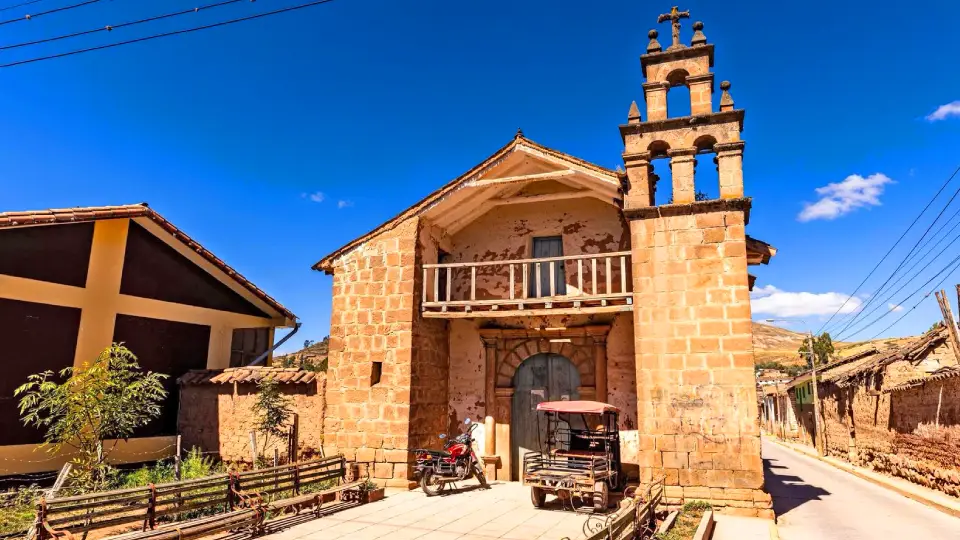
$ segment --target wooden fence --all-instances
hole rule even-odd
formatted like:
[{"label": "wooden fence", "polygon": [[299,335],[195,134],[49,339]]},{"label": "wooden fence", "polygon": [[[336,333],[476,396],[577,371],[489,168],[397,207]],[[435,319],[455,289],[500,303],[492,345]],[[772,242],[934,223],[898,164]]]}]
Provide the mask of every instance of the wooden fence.
[{"label": "wooden fence", "polygon": [[637,538],[652,538],[655,530],[655,512],[663,497],[664,489],[664,484],[662,479],[651,484],[643,493],[626,491],[620,508],[616,513],[609,515],[591,515],[584,524],[583,530],[586,540],[621,540]]}]

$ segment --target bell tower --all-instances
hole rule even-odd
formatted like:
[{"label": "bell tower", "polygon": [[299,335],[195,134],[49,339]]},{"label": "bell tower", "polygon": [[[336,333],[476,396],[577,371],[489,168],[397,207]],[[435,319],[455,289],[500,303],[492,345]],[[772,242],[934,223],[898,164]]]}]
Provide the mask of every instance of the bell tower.
[{"label": "bell tower", "polygon": [[[742,165],[744,110],[735,108],[728,81],[720,83],[721,96],[714,108],[714,45],[707,43],[703,22],[694,22],[689,45],[681,41],[681,21],[691,15],[674,7],[657,20],[670,23],[670,43],[665,49],[658,40],[658,30],[650,30],[646,53],[642,55],[644,114],[634,101],[620,130],[624,144],[623,211],[630,223],[633,272],[635,349],[641,482],[665,475],[668,500],[701,499],[737,513],[772,515],[770,497],[764,492],[754,368],[745,229],[752,201],[744,196]],[[696,173],[710,153],[719,172],[718,199],[696,201]],[[653,173],[652,160],[670,160],[673,201],[658,206],[654,199],[659,178]],[[689,87],[690,116],[674,117],[667,106],[667,94],[677,86]]]}]

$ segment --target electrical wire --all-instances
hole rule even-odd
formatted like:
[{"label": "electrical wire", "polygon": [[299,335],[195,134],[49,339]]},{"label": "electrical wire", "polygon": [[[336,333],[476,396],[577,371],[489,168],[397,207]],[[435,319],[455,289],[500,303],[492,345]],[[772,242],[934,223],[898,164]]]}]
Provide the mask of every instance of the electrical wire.
[{"label": "electrical wire", "polygon": [[[905,298],[896,304],[901,305],[905,303],[912,297],[922,290],[931,282],[945,272],[952,266],[956,267],[956,263],[960,260],[960,255],[958,255],[936,274],[930,278],[915,290],[907,295]],[[875,324],[894,311],[889,311],[875,319],[868,324],[848,335],[851,337],[862,332]],[[940,283],[948,277],[951,273],[949,271]],[[929,292],[923,297],[926,298],[930,294]],[[837,340],[843,340],[839,335]],[[910,310],[915,310],[916,305]],[[900,320],[899,318],[894,324]]]},{"label": "electrical wire", "polygon": [[121,28],[194,13],[210,9],[240,2],[248,2],[251,0],[227,0],[220,2],[206,5],[138,20],[130,21],[118,24],[105,26],[73,33],[27,42],[0,46],[0,50],[5,50],[51,42],[96,33],[115,30]]},{"label": "electrical wire", "polygon": [[70,10],[99,2],[102,0],[85,0],[85,1],[75,4],[32,14],[28,14],[22,17],[0,21],[0,26],[34,19],[44,15]]},{"label": "electrical wire", "polygon": [[[913,306],[908,310],[907,310],[898,318],[892,323],[870,338],[871,341],[887,331],[918,307],[922,301],[929,297],[931,293],[937,289],[953,272],[948,272],[938,283]],[[956,270],[957,266],[953,269]]]},{"label": "electrical wire", "polygon": [[1,64],[0,68],[6,68],[31,63],[59,58],[136,43],[209,29],[294,11],[332,2],[335,0],[315,0],[315,1],[252,15],[191,28],[151,35],[129,40],[61,53]]},{"label": "electrical wire", "polygon": [[934,196],[920,212],[910,225],[873,268],[857,287],[820,328],[816,333],[820,334],[843,309],[851,299],[860,291],[863,286],[915,225],[952,180],[960,169],[959,166],[950,177],[943,184]]},{"label": "electrical wire", "polygon": [[[906,262],[911,255],[917,250],[930,231],[937,223],[954,200],[960,193],[960,186],[958,188],[944,206],[935,218],[900,263],[881,285],[878,290],[874,293],[860,311],[839,331],[838,335],[844,333],[859,318],[863,312],[881,293],[892,278],[896,275]],[[960,170],[960,166],[950,178],[957,174]],[[944,224],[936,234],[937,234],[945,228],[946,224]]]},{"label": "electrical wire", "polygon": [[40,2],[41,0],[30,0],[30,1],[18,3],[18,4],[8,6],[0,8],[0,12],[6,11],[17,8]]}]

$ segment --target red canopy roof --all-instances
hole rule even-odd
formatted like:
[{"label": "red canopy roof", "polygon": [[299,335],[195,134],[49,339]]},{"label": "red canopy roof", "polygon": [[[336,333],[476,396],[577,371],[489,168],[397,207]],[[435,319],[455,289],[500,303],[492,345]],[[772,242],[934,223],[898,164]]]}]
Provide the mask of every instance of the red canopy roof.
[{"label": "red canopy roof", "polygon": [[537,405],[537,410],[550,412],[580,414],[601,414],[605,412],[612,412],[619,413],[619,409],[612,405],[595,401],[553,401],[551,402],[542,402]]}]

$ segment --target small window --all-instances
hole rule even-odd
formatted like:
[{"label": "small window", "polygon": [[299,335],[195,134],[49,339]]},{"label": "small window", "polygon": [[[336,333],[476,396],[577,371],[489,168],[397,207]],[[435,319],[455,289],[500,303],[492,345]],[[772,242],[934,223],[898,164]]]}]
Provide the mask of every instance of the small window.
[{"label": "small window", "polygon": [[269,328],[247,328],[233,330],[230,363],[230,367],[239,367],[247,365],[264,353],[270,348],[270,335]]},{"label": "small window", "polygon": [[382,362],[377,361],[372,362],[371,375],[371,381],[370,385],[374,386],[380,383],[381,379],[382,371]]}]

